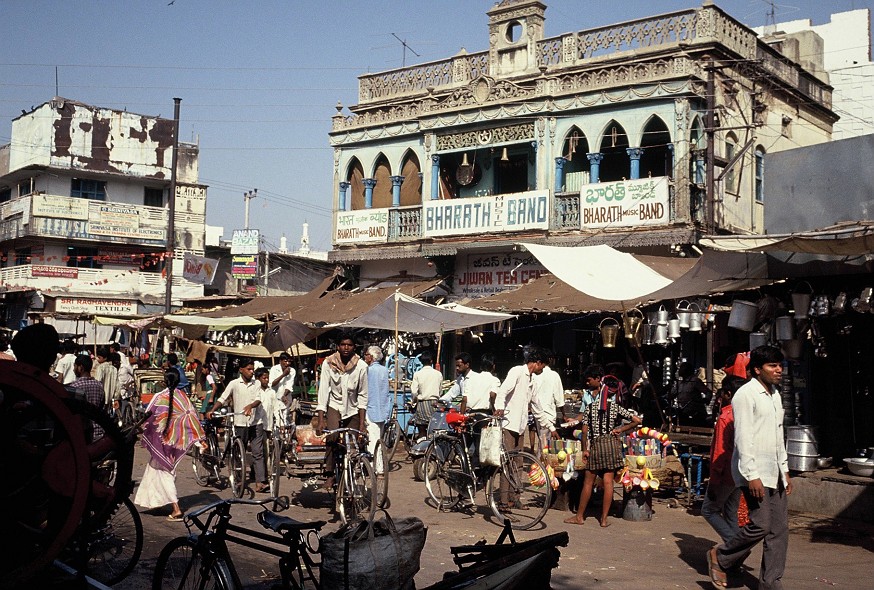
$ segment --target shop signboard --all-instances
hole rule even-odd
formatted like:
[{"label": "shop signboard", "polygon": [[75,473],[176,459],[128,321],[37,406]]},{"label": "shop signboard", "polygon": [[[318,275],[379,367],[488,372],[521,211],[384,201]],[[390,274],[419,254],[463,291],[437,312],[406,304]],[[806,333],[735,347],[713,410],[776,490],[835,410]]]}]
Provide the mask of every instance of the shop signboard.
[{"label": "shop signboard", "polygon": [[92,298],[58,297],[55,302],[55,312],[67,313],[102,314],[121,316],[136,315],[137,313],[138,302],[134,300],[122,300],[114,299]]},{"label": "shop signboard", "polygon": [[385,208],[337,212],[337,226],[335,243],[340,244],[383,243],[388,241],[388,229],[389,209]]},{"label": "shop signboard", "polygon": [[454,291],[457,296],[479,297],[492,295],[505,290],[514,288],[526,283],[549,271],[531,254],[527,252],[502,252],[471,255],[467,256],[467,265],[458,269],[454,285]]},{"label": "shop signboard", "polygon": [[460,235],[468,235],[492,232],[513,232],[537,229],[548,229],[550,215],[548,190],[538,190],[519,193],[430,201],[426,201],[423,206],[422,228],[424,237],[434,237]]},{"label": "shop signboard", "polygon": [[97,223],[91,223],[85,220],[76,220],[57,218],[37,217],[32,220],[32,230],[35,235],[52,236],[101,241],[116,241],[120,242],[135,241],[139,243],[151,245],[165,245],[165,230],[158,227],[143,227],[136,229],[128,229]]},{"label": "shop signboard", "polygon": [[86,199],[42,194],[32,196],[32,215],[39,217],[61,218],[79,220],[87,220],[89,212],[89,201]]},{"label": "shop signboard", "polygon": [[46,277],[67,278],[74,279],[78,278],[78,268],[74,267],[43,265],[31,265],[31,277]]},{"label": "shop signboard", "polygon": [[135,229],[139,229],[140,225],[140,216],[139,211],[136,207],[130,206],[103,204],[97,208],[97,215],[99,223],[105,224],[121,228]]},{"label": "shop signboard", "polygon": [[194,283],[208,285],[213,283],[218,263],[217,260],[195,255],[185,251],[183,263],[183,277],[187,280]]},{"label": "shop signboard", "polygon": [[256,255],[237,255],[232,258],[232,278],[248,279],[255,278],[257,275],[258,260]]},{"label": "shop signboard", "polygon": [[259,229],[238,229],[233,231],[232,235],[231,254],[258,254],[259,250]]},{"label": "shop signboard", "polygon": [[670,222],[669,186],[667,177],[659,177],[584,185],[581,189],[580,198],[580,209],[581,229],[612,227],[632,227],[662,225]]}]

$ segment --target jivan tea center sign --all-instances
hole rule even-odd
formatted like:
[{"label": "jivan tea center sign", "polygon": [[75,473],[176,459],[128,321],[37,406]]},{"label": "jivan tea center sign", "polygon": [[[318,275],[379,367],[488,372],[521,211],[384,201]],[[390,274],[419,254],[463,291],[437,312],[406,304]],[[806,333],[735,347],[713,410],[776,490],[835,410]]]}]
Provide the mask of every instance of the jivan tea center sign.
[{"label": "jivan tea center sign", "polygon": [[546,268],[531,254],[527,252],[509,252],[505,253],[490,253],[467,256],[467,266],[457,269],[454,290],[457,295],[476,297],[492,295],[501,291],[519,286],[532,280],[547,272]]}]

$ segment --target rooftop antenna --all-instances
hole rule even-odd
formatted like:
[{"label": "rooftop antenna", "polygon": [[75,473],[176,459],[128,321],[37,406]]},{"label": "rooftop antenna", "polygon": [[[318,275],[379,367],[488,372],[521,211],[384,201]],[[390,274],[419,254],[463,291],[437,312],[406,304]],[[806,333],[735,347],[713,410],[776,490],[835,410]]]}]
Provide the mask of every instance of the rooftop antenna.
[{"label": "rooftop antenna", "polygon": [[58,68],[56,65],[55,70],[55,83],[56,89],[55,96],[60,96],[59,93],[59,81]]},{"label": "rooftop antenna", "polygon": [[419,54],[409,46],[405,40],[398,37],[395,33],[391,33],[402,45],[403,48],[402,67],[405,67],[406,51],[408,50],[416,56],[421,58],[421,55]]},{"label": "rooftop antenna", "polygon": [[777,26],[776,25],[776,4],[774,0],[768,0],[769,7],[770,7],[766,15],[765,31],[767,35],[769,27],[771,28],[770,34],[776,33]]}]

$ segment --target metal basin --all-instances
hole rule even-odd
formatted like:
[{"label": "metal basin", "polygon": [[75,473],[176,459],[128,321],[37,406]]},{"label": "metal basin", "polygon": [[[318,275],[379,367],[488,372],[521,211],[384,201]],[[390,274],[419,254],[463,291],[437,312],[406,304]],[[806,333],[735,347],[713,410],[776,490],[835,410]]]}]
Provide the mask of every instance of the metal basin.
[{"label": "metal basin", "polygon": [[844,461],[851,473],[858,476],[869,477],[874,476],[874,460],[862,458],[845,458]]}]

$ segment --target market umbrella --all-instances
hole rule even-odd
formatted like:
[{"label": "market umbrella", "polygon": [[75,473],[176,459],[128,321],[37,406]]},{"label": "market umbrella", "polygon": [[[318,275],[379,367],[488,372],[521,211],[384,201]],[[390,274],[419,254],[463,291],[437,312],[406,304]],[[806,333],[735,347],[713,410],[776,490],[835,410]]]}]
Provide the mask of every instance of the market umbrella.
[{"label": "market umbrella", "polygon": [[271,327],[265,335],[263,342],[264,347],[271,352],[284,351],[295,345],[306,342],[314,338],[326,330],[318,328],[313,328],[297,320],[291,319],[286,319],[278,322]]}]

